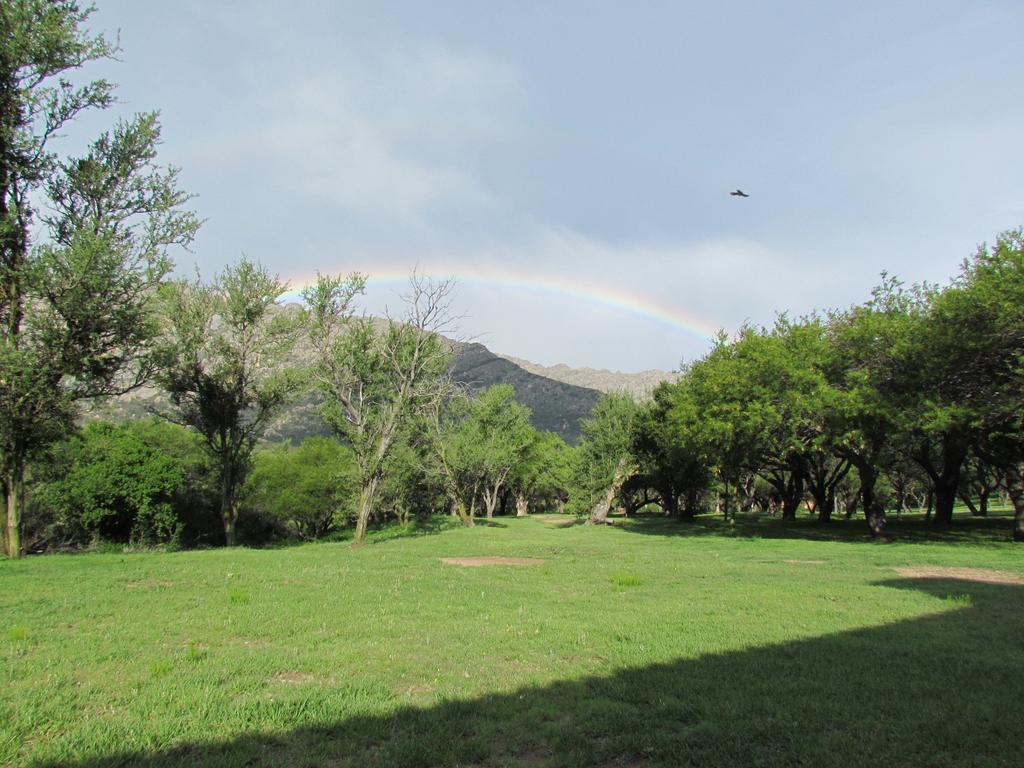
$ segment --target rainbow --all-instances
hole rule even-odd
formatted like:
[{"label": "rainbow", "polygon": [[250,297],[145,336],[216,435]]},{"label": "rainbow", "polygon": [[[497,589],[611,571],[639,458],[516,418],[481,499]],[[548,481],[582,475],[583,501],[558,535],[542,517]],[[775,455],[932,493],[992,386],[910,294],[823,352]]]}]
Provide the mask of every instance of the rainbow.
[{"label": "rainbow", "polygon": [[[544,274],[532,270],[527,274],[496,266],[458,265],[420,267],[417,271],[436,277],[453,278],[457,284],[479,285],[546,293],[562,298],[567,298],[599,305],[644,318],[697,337],[705,341],[713,339],[720,326],[709,320],[637,292],[621,288],[612,288],[598,283],[552,273]],[[368,285],[385,284],[407,284],[410,270],[379,264],[371,267],[347,269],[345,273],[355,271],[368,275]],[[290,279],[288,297],[292,299],[298,298],[303,288],[313,283],[316,277],[304,276]]]}]

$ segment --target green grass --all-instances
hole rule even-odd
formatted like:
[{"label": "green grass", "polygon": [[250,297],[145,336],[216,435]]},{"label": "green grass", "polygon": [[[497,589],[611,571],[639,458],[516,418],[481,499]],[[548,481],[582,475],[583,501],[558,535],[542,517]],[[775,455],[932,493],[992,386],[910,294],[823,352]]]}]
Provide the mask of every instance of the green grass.
[{"label": "green grass", "polygon": [[[961,526],[946,541],[905,520],[894,544],[869,543],[861,526],[740,522],[730,530],[709,517],[689,526],[650,518],[611,527],[557,526],[535,517],[471,529],[441,527],[431,535],[386,534],[359,550],[341,542],[279,549],[37,557],[0,563],[0,765],[102,768],[117,766],[543,766],[1024,766],[1024,745],[1015,722],[1024,693],[1024,587],[947,578],[914,579],[896,573],[900,566],[982,568],[1024,575],[1024,548],[1007,543],[1008,523]],[[443,565],[438,558],[476,555],[542,558],[543,566],[464,568]]]}]

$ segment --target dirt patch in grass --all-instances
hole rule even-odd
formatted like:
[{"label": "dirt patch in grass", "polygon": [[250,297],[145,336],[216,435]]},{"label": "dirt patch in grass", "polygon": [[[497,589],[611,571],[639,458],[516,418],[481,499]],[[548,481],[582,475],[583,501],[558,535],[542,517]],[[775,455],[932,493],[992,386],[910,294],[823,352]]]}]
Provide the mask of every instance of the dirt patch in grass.
[{"label": "dirt patch in grass", "polygon": [[1024,579],[1014,573],[996,570],[976,568],[928,566],[922,567],[900,567],[894,568],[900,575],[911,578],[934,579],[956,579],[995,584],[1019,585],[1024,584]]},{"label": "dirt patch in grass", "polygon": [[271,682],[294,684],[309,683],[315,680],[314,675],[291,671],[277,673],[267,680]]},{"label": "dirt patch in grass", "polygon": [[791,559],[783,560],[783,562],[791,564],[821,565],[825,564],[827,562],[824,560],[811,560]]},{"label": "dirt patch in grass", "polygon": [[448,565],[455,565],[465,567],[478,567],[498,565],[523,566],[536,566],[544,564],[546,560],[533,558],[500,557],[490,556],[484,556],[480,557],[470,557],[440,558],[441,562]]},{"label": "dirt patch in grass", "polygon": [[157,588],[163,588],[173,586],[175,582],[168,580],[146,579],[148,580],[132,581],[125,584],[126,588],[133,589],[144,588],[142,589]]}]

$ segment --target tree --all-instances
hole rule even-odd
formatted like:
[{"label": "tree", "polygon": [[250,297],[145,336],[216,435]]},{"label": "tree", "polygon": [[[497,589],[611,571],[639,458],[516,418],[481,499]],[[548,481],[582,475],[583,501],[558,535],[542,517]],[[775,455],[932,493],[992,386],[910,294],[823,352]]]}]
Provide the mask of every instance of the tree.
[{"label": "tree", "polygon": [[492,518],[502,490],[511,473],[517,469],[524,460],[538,436],[530,421],[530,410],[515,400],[515,391],[510,384],[498,384],[483,390],[471,401],[467,418],[460,426],[465,432],[464,445],[473,445],[479,474],[479,485],[487,518]]},{"label": "tree", "polygon": [[266,427],[298,389],[298,372],[283,366],[284,358],[294,345],[301,326],[297,318],[275,308],[287,285],[255,263],[245,259],[227,268],[209,284],[184,280],[168,284],[163,292],[163,333],[161,351],[163,366],[159,378],[170,397],[173,409],[163,415],[171,421],[193,428],[202,436],[205,448],[218,469],[220,490],[220,513],[226,545],[235,545],[238,514],[238,493],[248,473],[253,448]]},{"label": "tree", "polygon": [[951,321],[968,329],[964,339],[972,353],[962,358],[959,385],[976,421],[973,448],[984,463],[1000,472],[1014,508],[1014,540],[1024,542],[1024,230],[1018,229],[999,234],[993,246],[981,246],[974,256],[964,263],[956,291],[943,299]]},{"label": "tree", "polygon": [[565,493],[570,481],[571,449],[558,434],[551,432],[538,432],[510,476],[510,483],[515,493],[516,514],[520,517],[528,515],[532,505],[543,504],[552,505],[560,509],[565,500]]},{"label": "tree", "polygon": [[432,430],[433,469],[440,478],[453,513],[468,527],[473,527],[482,474],[480,470],[480,454],[469,430],[462,427],[468,420],[471,404],[469,396],[453,386],[452,391],[443,396],[435,398],[429,411]]},{"label": "tree", "polygon": [[68,432],[80,401],[119,393],[142,383],[152,372],[149,343],[155,329],[148,310],[153,290],[169,271],[168,247],[190,244],[200,222],[182,207],[190,197],[177,189],[177,170],[159,168],[155,161],[160,129],[155,114],[142,114],[99,137],[82,157],[60,161],[50,145],[67,124],[87,110],[107,108],[113,101],[113,86],[99,79],[77,87],[70,82],[71,73],[90,62],[112,56],[116,49],[101,36],[88,34],[83,27],[92,10],[66,0],[13,0],[0,4],[0,236],[0,478],[5,502],[4,551],[13,558],[22,554],[21,527],[26,462]]},{"label": "tree", "polygon": [[885,274],[882,283],[872,291],[872,300],[846,311],[831,313],[828,325],[829,353],[825,365],[826,376],[834,391],[827,427],[833,437],[833,450],[837,457],[849,461],[856,470],[861,500],[871,535],[877,538],[884,533],[885,511],[876,494],[876,487],[882,469],[895,449],[900,411],[889,387],[899,365],[899,347],[910,332],[914,315],[920,308],[919,297],[903,288],[899,281]]},{"label": "tree", "polygon": [[712,461],[708,454],[708,447],[702,440],[701,418],[689,386],[690,379],[685,375],[675,384],[663,383],[654,390],[651,401],[640,408],[635,421],[631,445],[631,450],[638,466],[643,485],[654,489],[661,507],[666,514],[690,521],[696,515],[699,497],[708,487],[711,479]]},{"label": "tree", "polygon": [[632,397],[625,393],[604,394],[596,403],[592,416],[582,422],[583,437],[574,455],[570,500],[577,513],[589,514],[588,522],[594,524],[605,523],[624,482],[631,473],[632,458],[629,448],[637,406]]},{"label": "tree", "polygon": [[757,364],[757,347],[761,344],[760,333],[749,327],[743,327],[731,343],[723,333],[719,336],[713,349],[702,359],[693,364],[686,372],[695,410],[699,414],[698,441],[708,447],[721,493],[721,510],[727,519],[732,520],[744,480],[761,468],[770,428],[779,422],[778,410],[769,398],[753,396],[765,371]]},{"label": "tree", "polygon": [[183,470],[183,480],[175,490],[173,502],[176,517],[182,524],[180,539],[183,546],[205,544],[219,539],[223,535],[219,512],[220,485],[218,468],[204,449],[204,440],[195,430],[157,417],[130,420],[124,427],[150,449],[173,458]]},{"label": "tree", "polygon": [[451,354],[439,336],[451,323],[449,307],[452,281],[434,283],[414,273],[410,282],[410,292],[405,298],[407,313],[401,322],[389,319],[382,329],[370,318],[352,318],[352,302],[365,284],[365,277],[355,274],[347,278],[318,276],[317,281],[302,293],[307,306],[307,324],[316,359],[311,372],[315,384],[325,397],[323,415],[328,424],[354,451],[359,489],[355,543],[363,542],[388,459],[405,426],[415,418],[426,417],[438,400]]}]

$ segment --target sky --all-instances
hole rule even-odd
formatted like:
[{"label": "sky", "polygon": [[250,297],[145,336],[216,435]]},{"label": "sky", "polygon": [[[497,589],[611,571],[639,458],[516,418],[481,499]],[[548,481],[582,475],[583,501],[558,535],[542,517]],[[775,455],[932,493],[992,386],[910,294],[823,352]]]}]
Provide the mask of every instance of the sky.
[{"label": "sky", "polygon": [[623,370],[672,369],[705,353],[717,328],[733,332],[743,323],[770,324],[780,310],[795,315],[864,301],[884,269],[908,281],[948,281],[979,244],[1024,223],[1023,3],[947,0],[720,2],[383,2],[100,0],[89,27],[120,38],[119,61],[94,64],[82,74],[119,83],[115,110],[81,119],[73,130],[92,136],[120,116],[158,108],[163,126],[162,161],[176,165],[204,223],[192,252],[175,255],[181,270],[212,275],[245,253],[299,288],[319,273],[368,273],[364,310],[400,314],[405,279],[412,268],[438,278],[453,277],[460,335],[533,362]]}]

